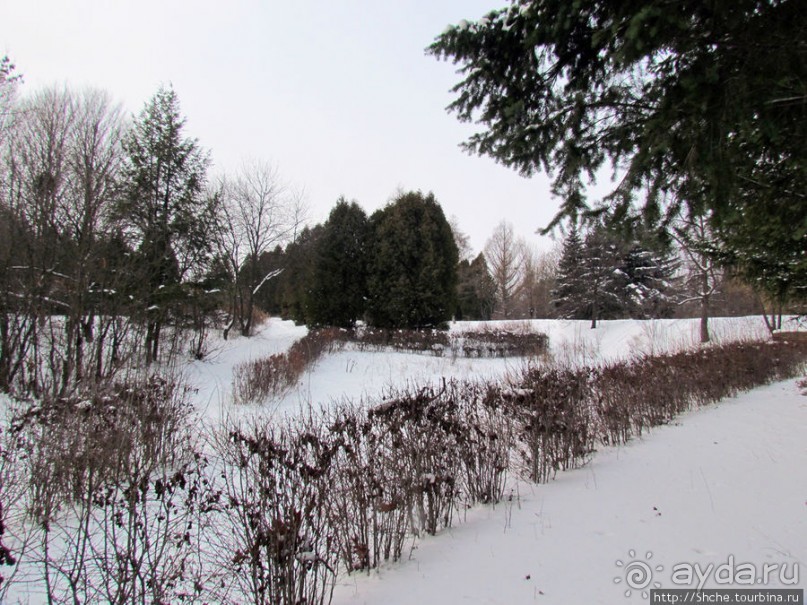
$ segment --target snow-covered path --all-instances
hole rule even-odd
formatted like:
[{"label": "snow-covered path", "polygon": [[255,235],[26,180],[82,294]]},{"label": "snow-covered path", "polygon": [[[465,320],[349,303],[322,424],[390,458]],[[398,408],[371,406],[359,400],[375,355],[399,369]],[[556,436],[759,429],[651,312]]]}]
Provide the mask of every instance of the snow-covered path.
[{"label": "snow-covered path", "polygon": [[[795,564],[799,577],[798,588],[807,588],[807,396],[801,394],[795,380],[770,385],[688,414],[625,447],[602,449],[585,468],[561,474],[548,485],[519,484],[514,501],[469,511],[466,521],[436,537],[422,540],[409,560],[376,573],[342,578],[335,592],[334,604],[507,604],[536,603],[566,605],[598,603],[609,604],[647,602],[636,589],[626,598],[625,566],[635,558],[651,563],[653,581],[665,588],[689,588],[673,581],[672,568],[682,562],[708,569],[708,564],[751,563],[761,571],[764,564],[785,566],[785,580],[792,578]],[[713,572],[705,586],[716,587]],[[772,581],[767,587],[782,585]]]}]

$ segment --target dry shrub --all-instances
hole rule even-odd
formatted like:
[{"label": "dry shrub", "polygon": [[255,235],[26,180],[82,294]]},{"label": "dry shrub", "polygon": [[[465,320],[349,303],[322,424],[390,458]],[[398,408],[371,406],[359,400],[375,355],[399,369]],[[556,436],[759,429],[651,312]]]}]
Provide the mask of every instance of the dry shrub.
[{"label": "dry shrub", "polygon": [[466,383],[452,383],[453,395],[459,402],[459,411],[458,418],[461,438],[460,460],[463,481],[462,492],[467,505],[478,503],[494,504],[500,501],[504,494],[507,475],[510,465],[510,453],[516,442],[515,426],[508,407],[502,397],[500,385],[492,384]]},{"label": "dry shrub", "polygon": [[384,402],[370,409],[366,419],[373,430],[367,434],[371,444],[384,452],[394,469],[403,488],[406,500],[394,504],[409,509],[411,528],[416,532],[424,531],[433,535],[440,529],[451,525],[453,512],[458,493],[460,425],[457,419],[457,405],[455,400],[445,396],[445,384],[439,392],[429,385],[413,391],[405,390],[390,392]]},{"label": "dry shrub", "polygon": [[410,526],[409,504],[411,499],[395,451],[385,447],[383,429],[368,420],[365,410],[350,403],[344,403],[328,412],[329,430],[338,448],[334,457],[331,476],[332,488],[328,511],[330,522],[338,538],[340,557],[348,571],[364,570],[377,567],[382,561],[396,561],[400,559]]},{"label": "dry shrub", "polygon": [[286,353],[280,353],[236,365],[233,371],[233,395],[235,403],[250,403],[259,402],[269,397],[278,397],[296,384],[307,369],[325,353],[335,351],[346,338],[346,331],[338,328],[324,328],[310,331],[307,335],[294,343]]},{"label": "dry shrub", "polygon": [[451,525],[460,505],[469,506],[477,502],[494,503],[502,498],[512,443],[512,425],[500,403],[497,386],[452,382],[439,387],[405,388],[388,393],[382,402],[369,409],[346,402],[325,411],[331,437],[337,447],[332,464],[329,520],[337,535],[341,559],[349,571],[374,568],[384,561],[400,559],[407,539],[422,532],[433,534]]},{"label": "dry shrub", "polygon": [[546,353],[548,340],[546,335],[537,333],[487,330],[472,334],[452,335],[442,330],[390,330],[371,328],[348,330],[337,328],[313,329],[304,337],[294,343],[286,353],[280,353],[239,364],[233,369],[233,398],[236,403],[250,403],[259,402],[269,397],[278,397],[297,384],[301,376],[324,354],[342,348],[346,343],[350,343],[361,351],[392,350],[431,354],[441,356],[448,352],[455,356],[475,357],[540,355]]},{"label": "dry shrub", "polygon": [[593,451],[597,435],[590,401],[591,385],[591,373],[588,369],[576,370],[562,370],[554,368],[537,368],[526,372],[518,387],[504,390],[502,394],[519,426],[519,437],[527,449],[521,453],[526,459],[531,480],[545,482],[552,478],[557,471],[576,467],[582,464]]},{"label": "dry shrub", "polygon": [[306,427],[286,425],[281,427],[255,420],[246,426],[232,428],[217,444],[222,466],[220,473],[224,499],[223,513],[215,529],[219,565],[235,588],[235,600],[245,599],[254,603],[293,603],[322,604],[330,601],[336,568],[335,554],[337,550],[327,524],[328,474],[334,450],[320,426],[310,422]]},{"label": "dry shrub", "polygon": [[521,356],[537,356],[546,354],[548,350],[548,336],[545,334],[526,331],[514,331],[503,329],[487,329],[467,334],[453,339],[452,346],[455,353],[461,352],[465,357],[498,357]]},{"label": "dry shrub", "polygon": [[184,387],[172,376],[130,376],[127,380],[104,385],[82,396],[48,399],[18,416],[12,428],[29,451],[26,457],[27,515],[33,525],[33,540],[24,562],[28,570],[27,582],[35,573],[44,584],[48,599],[57,602],[173,602],[201,592],[202,568],[193,561],[197,551],[202,518],[210,506],[204,478],[205,461],[199,450]]},{"label": "dry shrub", "polygon": [[572,369],[540,368],[527,372],[516,386],[502,393],[519,428],[519,433],[526,448],[522,453],[527,460],[529,477],[539,482],[549,480],[557,470],[579,466],[592,451],[596,443],[621,444],[650,427],[670,422],[675,416],[696,406],[709,404],[772,381],[798,375],[807,359],[807,342],[775,342],[737,343],[610,364],[600,367]]},{"label": "dry shrub", "polygon": [[390,349],[396,351],[427,353],[439,356],[449,353],[454,356],[475,357],[497,357],[541,355],[547,352],[548,338],[545,334],[501,329],[483,329],[475,332],[455,333],[438,330],[391,330],[372,328],[364,328],[350,333],[349,340],[361,350],[379,350]]}]

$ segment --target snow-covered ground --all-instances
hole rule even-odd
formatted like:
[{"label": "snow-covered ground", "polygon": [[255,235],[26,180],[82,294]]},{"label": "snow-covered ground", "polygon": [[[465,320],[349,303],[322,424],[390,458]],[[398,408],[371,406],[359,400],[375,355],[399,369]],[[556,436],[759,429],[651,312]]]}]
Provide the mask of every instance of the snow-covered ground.
[{"label": "snow-covered ground", "polygon": [[665,588],[694,588],[674,581],[673,570],[676,565],[699,565],[702,572],[714,565],[705,586],[717,588],[715,569],[733,559],[735,570],[749,562],[762,575],[764,565],[785,565],[784,580],[800,574],[797,586],[782,585],[776,570],[768,587],[807,588],[807,401],[794,380],[765,387],[681,417],[674,425],[662,427],[624,447],[601,450],[585,468],[559,474],[555,481],[545,485],[517,484],[513,501],[469,511],[466,521],[448,531],[422,540],[407,562],[376,572],[343,577],[335,592],[334,604],[513,604],[534,603],[566,605],[598,603],[607,604],[643,602],[642,589],[626,585],[626,568],[633,560],[650,563],[653,581]]},{"label": "snow-covered ground", "polygon": [[[512,498],[493,507],[479,506],[467,511],[452,529],[419,540],[402,562],[368,574],[340,575],[334,594],[334,604],[553,604],[648,602],[641,595],[656,583],[665,588],[690,588],[672,574],[683,566],[707,576],[706,586],[716,587],[717,567],[748,565],[763,574],[765,565],[775,566],[768,587],[791,586],[778,580],[782,568],[786,581],[798,574],[797,588],[807,588],[807,398],[796,380],[774,384],[681,416],[673,425],[658,428],[621,448],[602,448],[584,468],[561,473],[550,484],[538,485],[512,480]],[[450,379],[504,379],[519,374],[526,359],[474,359],[387,352],[362,352],[349,349],[323,356],[284,397],[258,405],[237,405],[232,402],[232,372],[236,364],[286,350],[308,331],[283,320],[271,319],[251,338],[211,339],[207,358],[186,364],[185,377],[194,389],[193,404],[209,425],[244,415],[294,414],[303,404],[325,405],[334,400],[378,397],[386,388]],[[544,332],[550,337],[550,354],[531,363],[593,363],[698,346],[698,320],[606,321],[593,331],[585,321],[528,321],[453,324],[451,330],[505,329]],[[712,319],[711,328],[715,342],[769,338],[762,318]],[[652,573],[648,583],[629,585],[629,572],[643,566]],[[35,586],[29,596],[21,585],[20,602],[37,603]]]},{"label": "snow-covered ground", "polygon": [[[370,573],[340,577],[333,603],[400,604],[422,603],[551,604],[646,602],[641,593],[657,584],[665,588],[695,587],[673,582],[673,567],[709,573],[705,586],[715,587],[715,569],[730,562],[750,564],[762,572],[764,564],[783,566],[786,581],[797,572],[799,589],[807,585],[807,401],[794,380],[769,386],[681,417],[674,425],[659,428],[627,446],[600,450],[585,468],[561,474],[547,486],[513,482],[513,499],[493,507],[474,507],[451,530],[420,540],[405,562]],[[273,319],[253,338],[217,343],[213,356],[189,366],[188,377],[199,389],[195,402],[211,421],[242,414],[293,413],[301,404],[377,396],[387,387],[448,378],[504,378],[519,371],[526,361],[515,359],[468,359],[411,354],[344,351],[324,356],[286,396],[259,406],[236,406],[230,402],[232,366],[242,361],[280,351],[305,334],[305,329]],[[493,327],[544,332],[550,337],[550,356],[540,362],[586,363],[675,350],[698,345],[698,320],[606,321],[593,331],[585,321],[532,321],[454,324],[451,330],[462,331]],[[712,319],[711,328],[715,342],[769,337],[762,318]],[[654,577],[648,586],[626,583],[627,568],[646,562]],[[783,586],[773,579],[767,586]]]},{"label": "snow-covered ground", "polygon": [[[267,400],[261,405],[233,405],[232,400],[232,371],[236,364],[286,350],[293,342],[306,334],[307,329],[272,317],[252,338],[232,337],[227,342],[212,337],[209,355],[203,360],[190,363],[185,376],[198,391],[194,399],[198,408],[210,421],[217,423],[226,418],[257,414],[294,413],[304,404],[324,405],[347,397],[355,400],[380,396],[384,389],[409,383],[420,384],[447,379],[505,379],[520,372],[527,360],[521,359],[436,357],[423,354],[345,350],[325,356],[305,374],[299,384],[279,399]],[[460,322],[452,325],[452,331],[461,332],[485,329],[503,329],[540,332],[549,335],[550,358],[562,364],[587,363],[676,350],[698,345],[699,320],[691,319],[641,321],[631,320],[604,321],[593,331],[587,321],[559,320]],[[763,320],[758,317],[714,318],[710,323],[714,342],[725,342],[746,339],[764,339],[769,337]]]}]

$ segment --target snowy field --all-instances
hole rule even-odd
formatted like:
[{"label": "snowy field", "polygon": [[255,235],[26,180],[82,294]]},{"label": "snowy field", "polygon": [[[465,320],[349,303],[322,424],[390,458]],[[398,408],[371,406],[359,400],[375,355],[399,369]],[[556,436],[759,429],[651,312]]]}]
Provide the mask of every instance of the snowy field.
[{"label": "snowy field", "polygon": [[[403,562],[369,574],[341,575],[334,594],[335,604],[555,604],[648,602],[641,594],[656,585],[666,588],[695,588],[699,571],[706,573],[703,586],[717,587],[715,569],[728,563],[778,566],[765,587],[789,587],[795,572],[799,589],[807,586],[807,400],[794,380],[775,384],[680,417],[674,425],[662,427],[625,447],[601,449],[585,468],[561,474],[546,486],[513,481],[512,499],[495,507],[475,507],[452,529],[419,541]],[[302,405],[379,396],[385,388],[448,378],[507,378],[521,370],[526,360],[445,358],[414,354],[344,351],[324,356],[285,397],[256,406],[235,406],[231,401],[231,368],[239,362],[285,349],[306,330],[272,318],[254,338],[218,342],[209,358],[189,365],[187,378],[199,388],[195,404],[213,422],[245,414],[293,414]],[[697,346],[698,320],[606,321],[593,331],[585,321],[497,322],[499,327],[544,332],[550,337],[550,354],[538,363],[592,363]],[[715,342],[769,338],[762,318],[716,318],[710,325]],[[650,564],[651,583],[628,585],[625,571],[637,561]],[[692,585],[672,580],[674,567],[696,571]],[[460,323],[450,329],[463,332],[483,327],[473,323]]]},{"label": "snowy field", "polygon": [[[558,474],[557,480],[545,485],[516,484],[513,501],[469,511],[466,522],[440,534],[421,540],[407,562],[369,574],[343,577],[336,588],[334,604],[401,605],[420,604],[541,604],[550,605],[647,603],[640,590],[627,588],[624,571],[633,559],[650,562],[654,580],[665,589],[697,586],[673,583],[673,567],[679,564],[699,565],[702,572],[714,565],[705,586],[718,587],[714,570],[734,557],[735,567],[750,562],[762,573],[762,565],[785,565],[785,581],[792,579],[795,565],[800,579],[796,587],[807,588],[807,400],[794,381],[774,384],[681,417],[674,425],[664,426],[625,447],[600,450],[585,468]],[[782,586],[777,572],[768,587]]]},{"label": "snowy field", "polygon": [[[774,384],[679,417],[674,424],[658,428],[620,448],[601,448],[584,468],[560,473],[550,484],[538,485],[511,479],[509,498],[494,507],[479,506],[463,512],[453,528],[405,546],[404,561],[371,572],[339,575],[334,593],[334,605],[457,604],[519,604],[648,603],[643,594],[656,585],[665,588],[695,588],[700,573],[705,587],[716,587],[729,563],[763,573],[765,565],[774,570],[763,587],[807,588],[807,399],[797,379]],[[549,353],[540,359],[437,357],[425,354],[344,350],[323,356],[284,397],[251,405],[235,405],[232,400],[232,372],[237,364],[287,350],[307,329],[272,318],[252,338],[210,339],[207,358],[187,363],[184,376],[193,388],[193,405],[210,426],[253,414],[265,417],[293,415],[309,404],[318,406],[345,399],[373,401],[391,388],[452,379],[515,379],[527,363],[585,364],[698,347],[698,320],[606,321],[593,331],[587,322],[547,320],[452,324],[453,332],[499,329],[542,332],[549,336]],[[770,338],[761,317],[715,319],[709,323],[715,343]],[[36,587],[17,586],[9,603],[40,603]],[[689,584],[673,573],[681,568],[695,571]],[[637,567],[650,571],[641,584],[634,581]]]},{"label": "snowy field", "polygon": [[[307,329],[272,317],[252,338],[235,337],[227,341],[211,338],[208,357],[187,365],[186,378],[198,391],[194,399],[197,409],[214,424],[224,419],[248,415],[294,414],[306,404],[323,405],[346,398],[357,399],[378,397],[386,388],[451,379],[506,379],[519,373],[528,361],[522,358],[468,358],[436,357],[424,354],[389,352],[383,353],[345,350],[325,356],[306,373],[300,383],[281,398],[266,401],[261,405],[238,406],[232,403],[232,370],[236,364],[286,350],[293,342],[306,334]],[[556,320],[461,322],[452,324],[451,331],[461,332],[498,328],[546,333],[549,337],[550,355],[539,363],[577,364],[622,359],[637,355],[654,354],[697,346],[699,335],[699,322],[693,319],[639,321],[633,320],[602,321],[597,329],[591,330],[588,321]],[[718,318],[709,321],[714,342],[723,343],[746,339],[765,339],[769,336],[763,320],[758,317]]]}]

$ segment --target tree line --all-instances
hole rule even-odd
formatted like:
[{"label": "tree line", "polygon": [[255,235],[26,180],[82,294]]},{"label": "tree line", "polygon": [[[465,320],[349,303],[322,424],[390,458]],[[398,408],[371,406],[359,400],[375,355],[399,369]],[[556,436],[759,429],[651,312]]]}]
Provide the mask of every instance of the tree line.
[{"label": "tree line", "polygon": [[[23,95],[13,65],[5,57],[0,68],[0,390],[63,393],[79,383],[104,380],[133,359],[148,365],[179,353],[204,357],[209,328],[220,327],[226,339],[234,330],[249,337],[261,310],[308,324],[350,327],[360,320],[381,328],[438,328],[452,319],[555,317],[590,319],[669,316],[686,295],[677,282],[676,261],[669,245],[650,231],[626,230],[618,212],[605,215],[579,242],[576,227],[568,235],[562,253],[539,254],[516,237],[506,221],[496,227],[483,252],[474,257],[456,221],[448,221],[433,193],[402,192],[370,217],[356,202],[339,199],[325,223],[308,227],[303,197],[285,184],[271,164],[246,161],[238,172],[212,179],[210,153],[188,134],[175,90],[160,88],[136,116],[128,117],[106,92],[53,87]],[[701,259],[698,300],[705,301],[716,291],[716,268],[708,263],[715,229],[706,221],[699,240],[692,225],[679,224],[677,241],[691,265]]]},{"label": "tree line", "polygon": [[256,258],[273,245],[294,240],[305,209],[298,194],[283,185],[271,165],[257,161],[245,164],[240,173],[210,178],[210,153],[188,134],[175,90],[160,88],[136,116],[130,117],[103,91],[53,87],[21,95],[20,80],[8,58],[3,60],[0,72],[0,336],[0,389],[40,395],[65,393],[81,383],[86,385],[107,379],[123,366],[172,359],[176,353],[203,356],[208,329],[215,324],[250,334],[256,294],[266,276],[256,275]]}]

